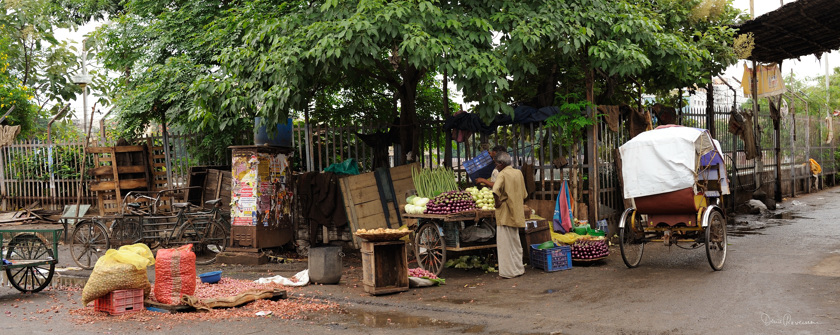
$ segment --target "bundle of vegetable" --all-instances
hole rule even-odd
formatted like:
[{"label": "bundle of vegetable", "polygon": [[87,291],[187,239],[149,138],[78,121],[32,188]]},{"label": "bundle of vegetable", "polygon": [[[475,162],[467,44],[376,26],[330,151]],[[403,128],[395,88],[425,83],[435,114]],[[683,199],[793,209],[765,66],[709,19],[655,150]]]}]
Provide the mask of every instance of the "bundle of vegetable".
[{"label": "bundle of vegetable", "polygon": [[486,261],[487,260],[475,255],[470,256],[462,256],[458,258],[449,260],[443,265],[448,268],[471,269],[475,268],[484,270],[486,272],[498,272],[494,266],[488,265]]},{"label": "bundle of vegetable", "polygon": [[416,277],[430,280],[436,284],[441,285],[445,284],[445,279],[437,277],[434,273],[429,272],[421,268],[409,268],[408,273],[409,277]]},{"label": "bundle of vegetable", "polygon": [[413,196],[409,196],[406,200],[407,203],[405,207],[405,212],[409,214],[423,214],[426,210],[426,206],[430,199],[428,198]]},{"label": "bundle of vegetable", "polygon": [[426,211],[423,213],[430,214],[438,214],[442,215],[460,212],[475,209],[475,203],[469,193],[464,191],[451,191],[439,195],[431,200],[426,205]]},{"label": "bundle of vegetable", "polygon": [[593,259],[609,256],[609,249],[607,243],[602,240],[579,240],[571,247],[572,259]]},{"label": "bundle of vegetable", "polygon": [[430,198],[442,193],[449,191],[453,191],[458,189],[455,179],[454,171],[450,168],[442,167],[431,169],[423,169],[419,171],[412,169],[412,174],[415,190],[420,197]]},{"label": "bundle of vegetable", "polygon": [[473,199],[476,203],[476,207],[483,210],[495,210],[495,201],[493,195],[492,190],[486,187],[479,189],[476,187],[470,187],[465,190],[470,193]]}]

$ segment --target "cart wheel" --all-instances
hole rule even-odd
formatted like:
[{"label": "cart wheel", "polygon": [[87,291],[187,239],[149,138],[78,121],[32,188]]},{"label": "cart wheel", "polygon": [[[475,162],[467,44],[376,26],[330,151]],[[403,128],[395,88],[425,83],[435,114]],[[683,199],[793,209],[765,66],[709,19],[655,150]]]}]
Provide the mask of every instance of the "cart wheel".
[{"label": "cart wheel", "polygon": [[433,223],[426,223],[421,226],[417,232],[415,237],[414,250],[418,264],[422,268],[437,275],[442,271],[446,260],[446,254],[444,238],[440,233],[437,226]]},{"label": "cart wheel", "polygon": [[136,217],[125,217],[121,218],[115,219],[110,228],[110,241],[112,245],[117,246],[128,245],[140,242],[142,239],[141,225],[140,220]]},{"label": "cart wheel", "polygon": [[222,224],[214,220],[203,222],[196,222],[190,219],[173,232],[173,239],[170,244],[179,245],[193,244],[193,251],[196,256],[196,264],[206,265],[215,262],[217,255],[224,251],[229,242],[227,233]]},{"label": "cart wheel", "polygon": [[48,246],[46,242],[34,234],[27,233],[17,235],[8,243],[6,259],[14,263],[17,261],[35,261],[40,263],[49,262],[45,264],[6,269],[6,273],[10,283],[19,291],[27,293],[32,293],[41,291],[50,283],[54,274],[55,264],[53,256],[53,252]]},{"label": "cart wheel", "polygon": [[88,270],[93,268],[100,256],[104,255],[110,246],[107,230],[99,221],[84,220],[77,223],[72,235],[70,249],[72,258],[77,265]]},{"label": "cart wheel", "polygon": [[[642,239],[643,235],[641,229],[637,230],[635,225],[640,225],[641,220],[641,216],[636,212],[634,208],[629,208],[622,214],[620,227],[622,225],[624,226],[620,230],[620,248],[623,261],[628,268],[634,268],[638,266],[641,260],[643,253],[645,244]],[[631,217],[635,217],[635,220],[631,220]]]},{"label": "cart wheel", "polygon": [[714,270],[718,271],[722,269],[725,261],[727,248],[726,225],[723,217],[719,211],[715,210],[710,214],[708,224],[705,230],[706,246],[706,252],[709,263]]}]

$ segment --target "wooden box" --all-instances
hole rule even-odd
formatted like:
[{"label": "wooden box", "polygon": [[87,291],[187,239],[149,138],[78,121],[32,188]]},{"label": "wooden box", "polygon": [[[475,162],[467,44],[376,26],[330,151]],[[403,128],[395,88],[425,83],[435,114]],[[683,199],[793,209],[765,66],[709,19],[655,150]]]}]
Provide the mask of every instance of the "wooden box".
[{"label": "wooden box", "polygon": [[549,221],[545,220],[530,220],[526,222],[526,228],[521,230],[520,231],[520,238],[523,248],[523,260],[526,262],[530,261],[529,256],[530,245],[535,244],[539,244],[551,240],[551,235],[549,227],[548,228]]},{"label": "wooden box", "polygon": [[363,270],[363,284],[365,292],[374,295],[402,292],[409,290],[408,272],[407,251],[405,241],[400,240],[396,241],[376,242],[362,241],[361,250]]}]

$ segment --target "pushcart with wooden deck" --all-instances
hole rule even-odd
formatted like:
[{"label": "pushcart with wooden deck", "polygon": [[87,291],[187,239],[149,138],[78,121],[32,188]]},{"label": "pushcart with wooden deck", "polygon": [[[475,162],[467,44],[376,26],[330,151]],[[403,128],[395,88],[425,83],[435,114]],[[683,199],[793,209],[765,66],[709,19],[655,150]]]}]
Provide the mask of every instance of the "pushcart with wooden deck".
[{"label": "pushcart with wooden deck", "polygon": [[[417,219],[414,237],[414,253],[419,266],[423,269],[436,274],[440,274],[446,262],[448,252],[461,252],[492,248],[496,248],[495,239],[495,225],[493,221],[493,211],[478,211],[472,210],[447,215],[427,214],[411,214],[403,213],[403,217],[409,219]],[[466,244],[461,242],[460,236],[464,228],[477,225],[493,233],[485,241]]]},{"label": "pushcart with wooden deck", "polygon": [[50,284],[55,271],[55,266],[58,261],[58,243],[63,231],[63,227],[57,227],[41,225],[20,225],[18,226],[0,226],[0,244],[3,248],[4,252],[2,256],[3,260],[0,270],[4,270],[11,285],[18,290],[25,293],[38,292],[44,289]]}]

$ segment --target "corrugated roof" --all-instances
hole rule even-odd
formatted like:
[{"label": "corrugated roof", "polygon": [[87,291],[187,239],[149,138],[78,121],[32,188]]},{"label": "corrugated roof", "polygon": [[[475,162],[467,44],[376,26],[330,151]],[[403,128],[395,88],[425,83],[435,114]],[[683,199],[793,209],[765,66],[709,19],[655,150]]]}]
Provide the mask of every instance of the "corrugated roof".
[{"label": "corrugated roof", "polygon": [[797,58],[808,55],[831,51],[840,48],[840,0],[799,0],[787,4],[774,11],[765,14],[735,27],[742,34],[750,32],[754,34],[755,47],[749,59],[762,62],[780,62],[785,59]]}]

